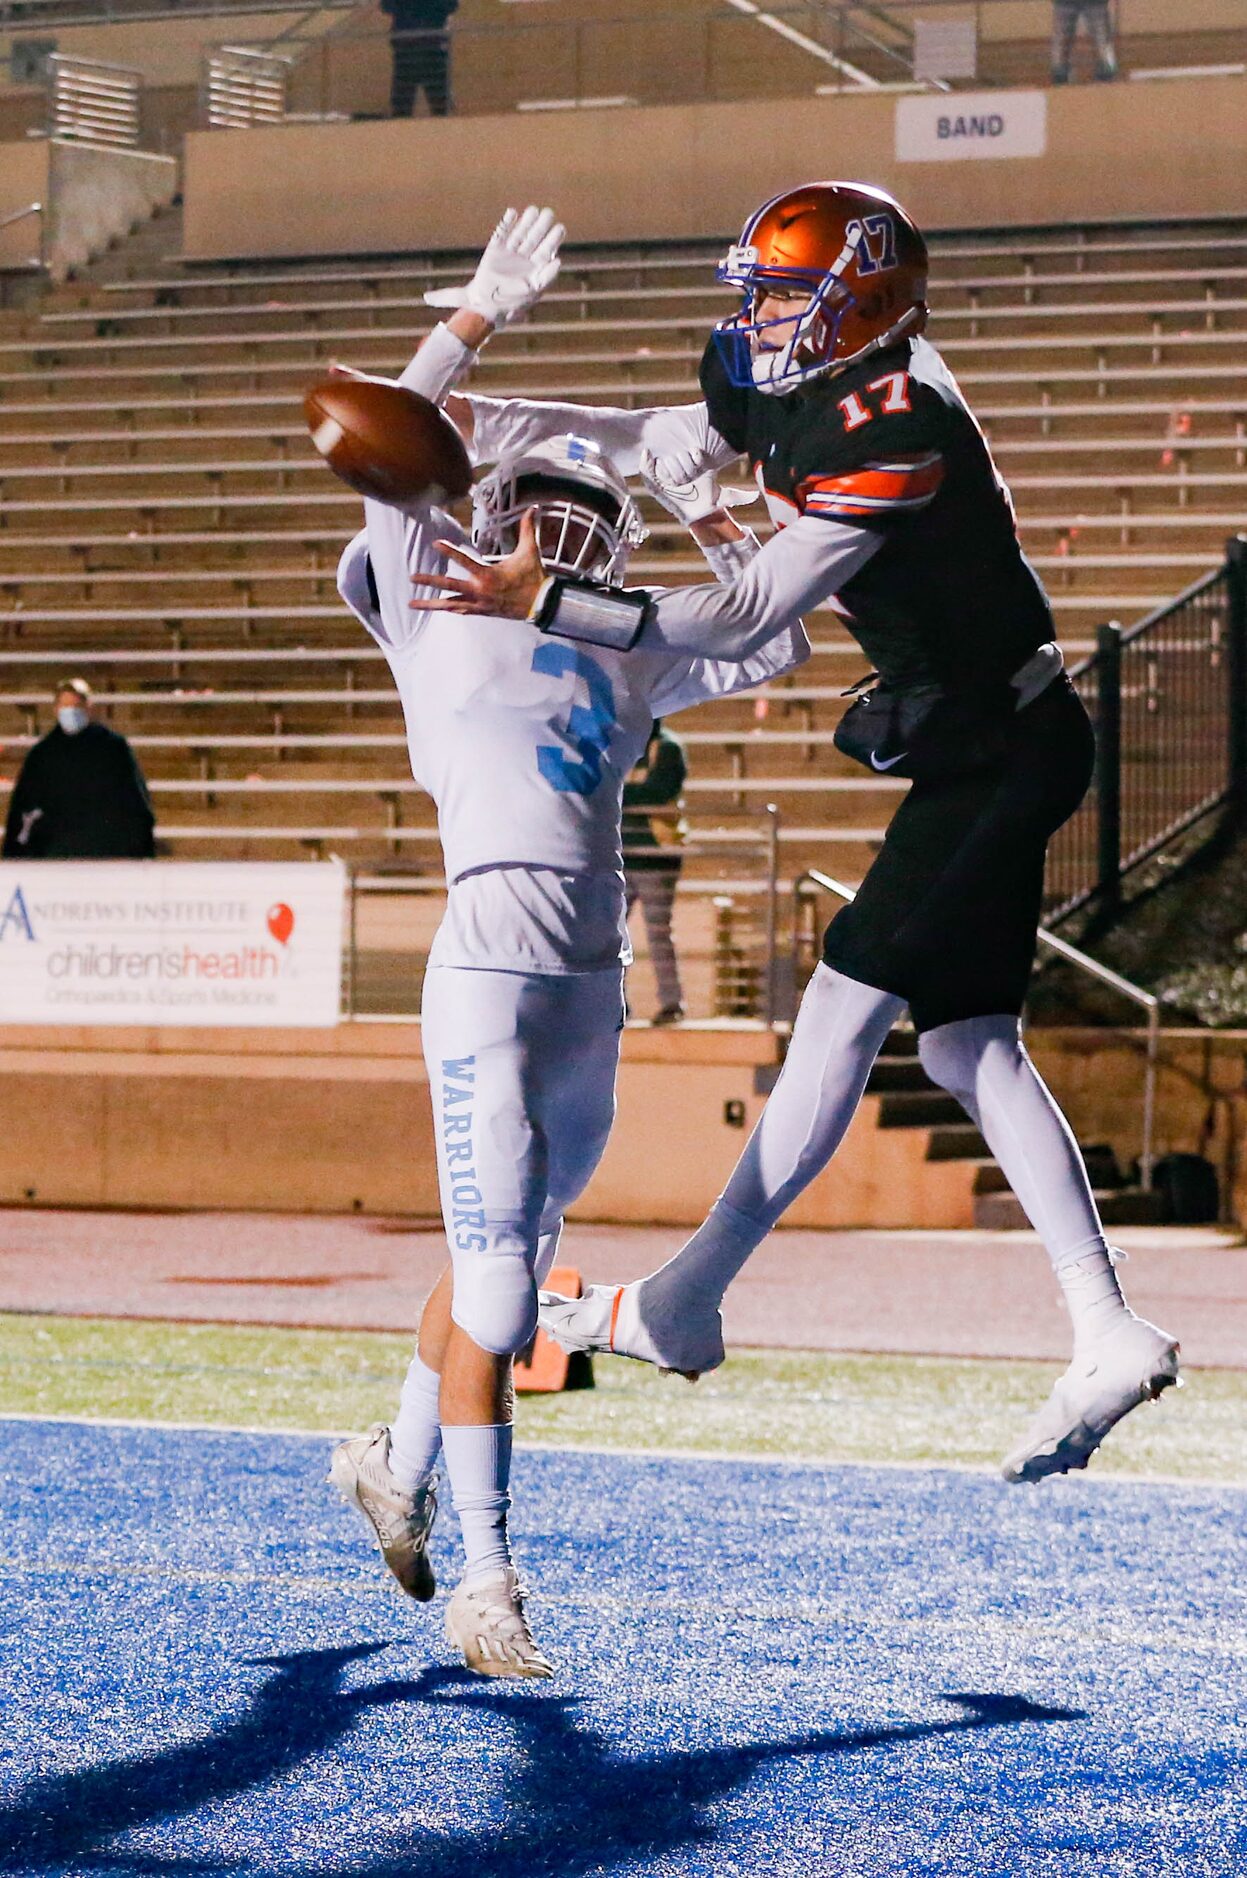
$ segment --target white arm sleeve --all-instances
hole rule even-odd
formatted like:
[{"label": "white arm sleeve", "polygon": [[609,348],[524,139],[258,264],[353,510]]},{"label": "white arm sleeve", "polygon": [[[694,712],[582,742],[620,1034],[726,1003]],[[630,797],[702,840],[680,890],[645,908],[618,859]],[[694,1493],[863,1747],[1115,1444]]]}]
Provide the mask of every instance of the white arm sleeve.
[{"label": "white arm sleeve", "polygon": [[[704,658],[674,663],[655,687],[651,704],[656,716],[667,715],[716,697],[723,697],[761,684],[801,665],[810,656],[810,644],[800,619],[785,627],[747,659],[734,663]],[[750,529],[738,541],[701,547],[718,581],[729,586],[742,576],[761,551],[761,544]]]},{"label": "white arm sleeve", "polygon": [[472,409],[474,421],[471,454],[476,465],[488,465],[526,450],[543,441],[568,434],[580,435],[598,444],[624,476],[638,474],[642,432],[647,421],[656,413],[651,409],[633,410],[521,399],[499,399],[463,393]]},{"label": "white arm sleeve", "polygon": [[402,386],[417,392],[441,406],[454,387],[475,361],[476,353],[448,329],[445,324],[439,323],[425,339],[397,381]]},{"label": "white arm sleeve", "polygon": [[869,530],[805,515],[775,534],[730,586],[695,586],[657,593],[639,643],[643,647],[704,654],[729,663],[743,663],[781,633],[798,625],[803,614],[828,601],[866,564],[882,544],[882,536]]},{"label": "white arm sleeve", "polygon": [[721,468],[735,461],[740,454],[710,426],[705,404],[632,410],[558,402],[491,398],[465,393],[474,415],[472,454],[476,464],[491,464],[548,439],[570,433],[584,436],[599,445],[625,477],[638,475],[642,449],[655,432],[682,443],[704,465]]},{"label": "white arm sleeve", "polygon": [[[366,526],[350,541],[339,562],[336,585],[345,604],[384,648],[397,649],[411,642],[430,616],[410,602],[419,596],[411,577],[424,571],[445,573],[446,559],[434,545],[439,538],[466,545],[468,537],[454,518],[436,507],[413,507],[410,513],[373,500],[364,501]],[[367,564],[371,565],[379,607],[373,605],[367,578]]]}]

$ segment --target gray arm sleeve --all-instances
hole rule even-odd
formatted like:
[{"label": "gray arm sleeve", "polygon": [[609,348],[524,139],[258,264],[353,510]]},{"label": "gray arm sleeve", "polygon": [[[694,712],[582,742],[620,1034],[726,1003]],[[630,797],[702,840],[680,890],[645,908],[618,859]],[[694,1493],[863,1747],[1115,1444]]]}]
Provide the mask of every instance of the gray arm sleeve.
[{"label": "gray arm sleeve", "polygon": [[730,585],[699,585],[656,593],[639,644],[648,648],[705,655],[719,662],[743,662],[780,632],[798,625],[803,614],[827,603],[870,560],[882,543],[882,536],[869,530],[805,515],[776,533]]}]

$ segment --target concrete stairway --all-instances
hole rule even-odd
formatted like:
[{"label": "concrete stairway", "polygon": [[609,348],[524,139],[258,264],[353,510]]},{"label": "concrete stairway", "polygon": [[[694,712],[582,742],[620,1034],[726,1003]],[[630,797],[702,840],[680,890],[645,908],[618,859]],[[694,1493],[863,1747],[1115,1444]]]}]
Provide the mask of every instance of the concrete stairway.
[{"label": "concrete stairway", "polygon": [[[886,1129],[923,1129],[928,1131],[927,1158],[934,1161],[971,1162],[974,1168],[974,1225],[989,1231],[1029,1227],[1029,1221],[979,1130],[969,1121],[956,1099],[930,1081],[917,1057],[917,1039],[913,1031],[898,1029],[890,1034],[867,1086],[867,1094],[882,1097],[877,1125]],[[1106,1225],[1146,1225],[1161,1221],[1160,1198],[1136,1185],[1095,1185],[1108,1171],[1103,1156],[1084,1149],[1099,1211]]]},{"label": "concrete stairway", "polygon": [[[397,702],[381,656],[339,606],[332,577],[339,548],[358,522],[359,502],[314,458],[301,420],[299,393],[333,355],[382,372],[399,366],[428,319],[422,288],[460,275],[451,257],[193,269],[176,263],[178,213],[171,209],[31,312],[0,319],[0,730],[6,778],[49,719],[48,686],[77,666],[104,692],[107,719],[131,737],[152,783],[163,837],[178,856],[296,856],[333,849],[360,861],[437,868],[433,815],[410,781]],[[1069,658],[1085,652],[1100,619],[1135,619],[1218,562],[1247,490],[1247,226],[1069,230],[936,239],[933,334],[966,384],[1017,495],[1023,543],[1049,585]],[[854,881],[867,868],[902,792],[896,780],[865,777],[831,747],[844,692],[866,663],[832,611],[813,617],[814,658],[766,695],[704,707],[679,725],[691,745],[690,819],[707,831],[778,804],[784,878],[813,863]],[[690,397],[708,322],[728,307],[713,279],[714,249],[694,242],[659,250],[574,251],[541,314],[491,345],[473,382],[480,391],[638,405]],[[681,529],[654,508],[634,577],[664,583],[707,577]],[[689,860],[686,883],[739,873],[717,857]]]}]

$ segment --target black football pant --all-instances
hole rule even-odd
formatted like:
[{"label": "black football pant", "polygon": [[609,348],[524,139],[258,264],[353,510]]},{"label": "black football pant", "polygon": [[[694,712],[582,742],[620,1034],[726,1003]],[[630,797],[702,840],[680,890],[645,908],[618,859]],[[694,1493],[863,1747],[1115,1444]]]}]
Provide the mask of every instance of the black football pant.
[{"label": "black football pant", "polygon": [[395,32],[391,34],[392,61],[391,116],[409,117],[414,109],[418,91],[423,87],[431,115],[444,116],[451,111],[449,34],[442,30]]},{"label": "black football pant", "polygon": [[1012,721],[1009,750],[999,764],[938,782],[915,782],[898,810],[854,901],[834,917],[824,939],[824,960],[834,971],[905,1000],[919,1033],[966,1018],[1021,1012],[1033,964],[1041,910],[1047,842],[1079,805],[1091,780],[1095,738],[1085,709],[1064,673]]}]

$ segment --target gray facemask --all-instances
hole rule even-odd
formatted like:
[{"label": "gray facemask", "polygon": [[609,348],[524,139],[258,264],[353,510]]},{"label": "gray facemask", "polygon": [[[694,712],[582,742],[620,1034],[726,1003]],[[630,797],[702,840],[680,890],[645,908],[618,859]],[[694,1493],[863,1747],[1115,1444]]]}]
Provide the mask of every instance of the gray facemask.
[{"label": "gray facemask", "polygon": [[83,705],[68,707],[57,708],[57,719],[61,729],[66,734],[72,736],[76,735],[86,728],[89,722],[89,713]]}]

